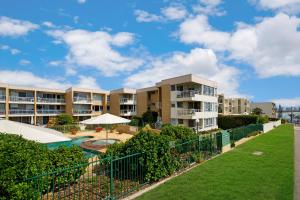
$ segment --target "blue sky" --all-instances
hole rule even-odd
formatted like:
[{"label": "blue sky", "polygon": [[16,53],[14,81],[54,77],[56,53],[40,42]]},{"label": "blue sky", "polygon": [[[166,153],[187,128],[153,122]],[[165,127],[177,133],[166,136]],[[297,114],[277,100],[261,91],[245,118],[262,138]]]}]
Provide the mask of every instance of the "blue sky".
[{"label": "blue sky", "polygon": [[241,96],[251,98],[252,101],[268,101],[272,100],[280,104],[300,106],[300,96],[299,92],[300,78],[300,34],[299,30],[300,20],[300,0],[240,0],[236,1],[212,0],[143,1],[103,0],[99,1],[93,0],[44,1],[30,0],[25,3],[15,0],[1,2],[0,13],[0,82],[22,85],[65,89],[71,86],[94,88],[101,88],[107,90],[123,87],[133,87],[137,88],[149,86],[162,79],[190,73],[194,73],[219,83],[219,91],[229,97]]}]

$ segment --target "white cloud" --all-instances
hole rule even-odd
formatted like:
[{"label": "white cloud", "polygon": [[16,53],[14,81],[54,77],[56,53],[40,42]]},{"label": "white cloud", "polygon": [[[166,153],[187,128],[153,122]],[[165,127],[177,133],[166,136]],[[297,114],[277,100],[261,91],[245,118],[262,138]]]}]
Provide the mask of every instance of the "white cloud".
[{"label": "white cloud", "polygon": [[275,104],[280,105],[285,107],[296,106],[300,106],[300,97],[296,97],[294,98],[290,98],[274,99],[270,101],[277,103]]},{"label": "white cloud", "polygon": [[74,16],[73,19],[73,20],[76,25],[79,21],[79,16]]},{"label": "white cloud", "polygon": [[21,59],[19,62],[19,64],[24,66],[25,65],[31,64],[31,62],[30,61],[25,59]]},{"label": "white cloud", "polygon": [[169,20],[178,20],[182,19],[186,17],[187,13],[186,9],[183,6],[179,5],[176,5],[172,6],[166,7],[161,10],[162,14]]},{"label": "white cloud", "polygon": [[273,10],[281,12],[294,13],[298,13],[300,10],[300,0],[253,0],[250,2],[252,2],[259,6],[260,8],[269,10]]},{"label": "white cloud", "polygon": [[207,48],[211,48],[215,50],[225,50],[230,38],[230,33],[214,30],[208,22],[208,20],[207,16],[203,15],[197,15],[197,16],[190,18],[186,19],[183,23],[181,23],[179,28],[178,35],[181,41],[187,44],[197,44],[202,45]]},{"label": "white cloud", "polygon": [[136,21],[139,22],[157,22],[162,20],[162,17],[158,15],[152,14],[143,10],[136,10],[135,9],[134,14],[136,17]]},{"label": "white cloud", "polygon": [[236,68],[219,64],[219,63],[215,54],[212,50],[208,49],[195,48],[188,53],[179,52],[175,52],[171,54],[164,57],[155,59],[151,62],[149,64],[146,69],[136,73],[130,76],[125,80],[124,85],[126,87],[142,87],[153,86],[157,82],[163,79],[186,74],[190,73],[197,74],[207,79],[213,80],[219,82],[219,91],[227,94],[231,96],[241,96],[237,90],[239,86],[238,77],[240,72]]},{"label": "white cloud", "polygon": [[19,49],[13,48],[7,45],[0,45],[0,49],[3,50],[7,50],[8,51],[13,55],[15,55],[21,53],[21,51]]},{"label": "white cloud", "polygon": [[25,86],[38,87],[46,88],[61,89],[65,89],[71,86],[69,83],[62,81],[57,80],[59,79],[53,78],[47,78],[39,77],[30,72],[17,70],[16,71],[4,70],[0,70],[0,82],[9,84]]},{"label": "white cloud", "polygon": [[118,73],[122,73],[129,72],[137,68],[143,64],[143,60],[138,58],[123,55],[118,51],[117,47],[124,47],[129,45],[134,42],[134,36],[132,33],[122,32],[113,35],[103,31],[90,32],[85,30],[77,29],[78,30],[62,31],[58,30],[54,31],[48,31],[47,33],[52,36],[57,40],[64,42],[68,46],[69,50],[68,54],[66,57],[66,62],[70,65],[76,65],[84,67],[90,67],[95,68],[99,70],[105,74],[103,75],[110,76],[115,75]]},{"label": "white cloud", "polygon": [[0,18],[0,36],[11,36],[15,37],[25,35],[29,32],[34,30],[38,28],[38,25],[32,23],[28,21],[19,20],[10,18],[3,16],[1,17]]},{"label": "white cloud", "polygon": [[80,4],[82,4],[86,3],[86,0],[78,0],[76,1]]},{"label": "white cloud", "polygon": [[44,21],[42,24],[42,25],[47,27],[50,28],[55,28],[56,26],[50,21]]},{"label": "white cloud", "polygon": [[92,89],[101,89],[97,83],[96,79],[93,77],[89,76],[85,76],[81,75],[80,77],[79,75],[79,82],[76,86],[75,84],[75,87],[83,88]]},{"label": "white cloud", "polygon": [[198,3],[192,6],[194,12],[195,12],[202,15],[209,15],[222,16],[226,14],[227,13],[223,10],[219,8],[219,6],[222,2],[222,0],[198,0]]}]

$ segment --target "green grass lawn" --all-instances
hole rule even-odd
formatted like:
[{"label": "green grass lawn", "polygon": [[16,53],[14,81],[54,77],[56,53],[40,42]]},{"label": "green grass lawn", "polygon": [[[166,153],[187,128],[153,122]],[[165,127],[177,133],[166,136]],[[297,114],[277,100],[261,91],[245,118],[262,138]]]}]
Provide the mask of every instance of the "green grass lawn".
[{"label": "green grass lawn", "polygon": [[[236,149],[220,156],[201,165],[186,173],[171,180],[138,198],[139,199],[153,199],[157,200],[172,199],[197,199],[202,200],[207,199],[211,200],[218,199],[232,200],[236,199],[241,200],[249,199],[262,200],[276,199],[277,200],[286,199],[293,200],[294,158],[294,131],[292,125],[283,125],[270,132],[262,135],[237,147]],[[263,152],[261,156],[252,154],[256,151]]]}]

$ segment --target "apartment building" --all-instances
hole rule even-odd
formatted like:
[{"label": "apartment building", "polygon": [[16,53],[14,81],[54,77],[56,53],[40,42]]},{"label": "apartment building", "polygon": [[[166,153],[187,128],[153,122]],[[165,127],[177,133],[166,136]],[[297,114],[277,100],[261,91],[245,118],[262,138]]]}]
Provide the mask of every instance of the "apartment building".
[{"label": "apartment building", "polygon": [[217,128],[218,105],[217,88],[217,83],[212,81],[207,80],[191,74],[186,75],[163,80],[161,82],[157,83],[155,87],[141,89],[137,91],[138,107],[137,105],[138,115],[140,115],[147,110],[157,111],[163,124],[169,123],[176,125],[184,125],[201,131],[213,129]]},{"label": "apartment building", "polygon": [[101,115],[107,111],[107,96],[109,92],[102,90],[88,89],[76,88],[72,87],[66,90],[66,113],[71,115],[75,117],[78,121],[81,121],[92,117],[93,116]]},{"label": "apartment building", "polygon": [[276,118],[276,104],[272,102],[251,102],[250,105],[251,112],[256,108],[260,108],[262,110],[262,114],[272,118]]},{"label": "apartment building", "polygon": [[62,113],[67,113],[72,115],[79,120],[82,120],[106,112],[106,97],[108,93],[107,91],[97,90],[91,90],[76,88],[69,88],[66,92],[65,90],[51,89],[27,87],[18,86],[6,84],[0,84],[0,117],[15,121],[31,124],[42,125],[47,124],[50,118]]},{"label": "apartment building", "polygon": [[221,95],[218,95],[218,110],[220,114],[227,115],[237,115],[250,114],[251,110],[250,109],[250,102],[248,99],[244,98],[225,98],[223,94],[219,94]]},{"label": "apartment building", "polygon": [[116,115],[126,118],[132,118],[132,117],[137,115],[137,105],[136,90],[134,89],[124,88],[120,88],[122,89],[112,90],[110,93],[109,97],[110,113]]}]

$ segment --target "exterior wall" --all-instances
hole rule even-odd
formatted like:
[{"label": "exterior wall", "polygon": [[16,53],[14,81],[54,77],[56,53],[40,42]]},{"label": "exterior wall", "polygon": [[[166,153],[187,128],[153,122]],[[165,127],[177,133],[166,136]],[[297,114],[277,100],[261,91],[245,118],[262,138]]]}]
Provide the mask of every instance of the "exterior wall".
[{"label": "exterior wall", "polygon": [[244,98],[224,98],[224,95],[219,95],[218,99],[219,109],[219,113],[225,115],[237,115],[250,114],[251,110],[250,109],[250,101]]},{"label": "exterior wall", "polygon": [[114,115],[120,115],[120,95],[118,94],[110,94],[110,113]]},{"label": "exterior wall", "polygon": [[148,107],[148,93],[145,91],[141,92],[137,92],[137,116],[141,117],[143,113],[147,111]]},{"label": "exterior wall", "polygon": [[250,103],[250,108],[252,113],[253,109],[258,108],[262,109],[262,114],[266,115],[272,118],[276,118],[276,107],[275,103],[271,102],[263,102],[259,103]]},{"label": "exterior wall", "polygon": [[162,122],[165,123],[170,123],[171,107],[171,102],[170,89],[170,85],[162,85],[161,88],[161,104],[162,114],[161,112]]}]

